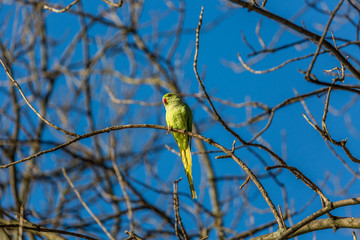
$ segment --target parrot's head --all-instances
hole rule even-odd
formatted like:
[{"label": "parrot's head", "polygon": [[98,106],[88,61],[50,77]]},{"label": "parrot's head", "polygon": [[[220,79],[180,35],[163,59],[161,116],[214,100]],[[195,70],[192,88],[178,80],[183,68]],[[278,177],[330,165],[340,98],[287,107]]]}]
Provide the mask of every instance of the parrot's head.
[{"label": "parrot's head", "polygon": [[166,108],[169,104],[170,105],[174,103],[178,103],[183,101],[181,99],[177,94],[173,93],[168,93],[164,95],[162,99],[164,105]]}]

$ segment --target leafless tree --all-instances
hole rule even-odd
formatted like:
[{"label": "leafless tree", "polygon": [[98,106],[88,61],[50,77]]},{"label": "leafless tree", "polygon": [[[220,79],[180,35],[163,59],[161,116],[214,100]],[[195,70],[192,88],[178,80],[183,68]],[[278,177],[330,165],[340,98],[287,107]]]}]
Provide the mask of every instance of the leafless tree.
[{"label": "leafless tree", "polygon": [[[145,1],[56,1],[0,1],[0,62],[2,66],[0,73],[0,238],[8,239],[287,239],[310,233],[322,237],[320,230],[330,229],[340,236],[356,239],[355,229],[360,228],[357,206],[360,202],[358,193],[360,174],[357,146],[360,142],[358,126],[360,84],[359,58],[360,3],[353,0],[326,1],[314,0],[297,1],[299,9],[291,18],[277,13],[278,1],[248,1],[236,0],[201,3],[181,0]],[[181,161],[174,141],[167,131],[161,97],[168,92],[178,93],[188,102],[194,113],[194,131],[188,132],[171,129],[193,137],[194,176],[199,199],[192,200],[188,190]],[[245,75],[260,81],[239,103],[231,90],[226,98],[217,95],[216,91],[241,86],[238,79]],[[226,84],[215,80],[206,70],[203,55],[208,62],[223,62],[218,70],[231,77]],[[255,28],[244,27],[246,20],[234,25],[239,29],[227,28],[227,21],[246,14],[256,20]],[[234,59],[220,58],[215,54],[226,48],[228,36],[240,46],[232,52]],[[263,87],[268,94],[277,95],[278,103],[253,100]],[[287,75],[280,84],[268,89],[260,85],[261,79],[272,82],[274,74]],[[206,38],[219,29],[228,29],[229,35],[213,40]],[[276,91],[282,87],[294,90],[281,94]],[[236,39],[234,32],[242,32],[242,37]],[[219,48],[207,50],[206,43]],[[196,18],[188,17],[196,11]],[[339,233],[337,229],[351,229]]]}]

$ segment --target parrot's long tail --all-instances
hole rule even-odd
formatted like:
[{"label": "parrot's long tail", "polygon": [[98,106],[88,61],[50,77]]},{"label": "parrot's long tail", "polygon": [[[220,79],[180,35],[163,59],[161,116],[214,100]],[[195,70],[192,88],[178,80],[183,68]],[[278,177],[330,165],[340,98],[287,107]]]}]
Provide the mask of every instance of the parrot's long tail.
[{"label": "parrot's long tail", "polygon": [[184,165],[186,176],[187,176],[191,192],[192,199],[197,198],[197,197],[194,186],[193,181],[191,167],[192,169],[192,164],[191,151],[189,145],[186,150],[182,149],[180,149],[180,154]]}]

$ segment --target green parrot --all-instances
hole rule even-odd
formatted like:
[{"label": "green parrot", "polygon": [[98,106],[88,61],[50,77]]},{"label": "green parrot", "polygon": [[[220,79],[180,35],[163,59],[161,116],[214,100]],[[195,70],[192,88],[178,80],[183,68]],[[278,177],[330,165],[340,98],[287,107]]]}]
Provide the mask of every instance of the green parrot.
[{"label": "green parrot", "polygon": [[[163,103],[165,107],[166,113],[166,123],[169,128],[185,130],[185,131],[190,132],[192,131],[192,123],[193,119],[192,112],[189,106],[177,95],[173,93],[168,93],[163,96]],[[191,137],[182,133],[172,132],[172,134],[179,148],[180,153],[188,180],[191,192],[192,199],[197,198],[197,197],[193,183],[193,181],[191,169],[192,165],[191,150]]]}]

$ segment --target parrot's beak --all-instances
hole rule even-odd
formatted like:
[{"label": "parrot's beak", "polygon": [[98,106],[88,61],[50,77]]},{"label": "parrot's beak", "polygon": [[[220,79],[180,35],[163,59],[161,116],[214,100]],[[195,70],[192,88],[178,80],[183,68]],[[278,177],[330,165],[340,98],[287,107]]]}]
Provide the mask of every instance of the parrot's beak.
[{"label": "parrot's beak", "polygon": [[163,98],[163,104],[166,105],[167,101],[166,103],[166,98]]}]

